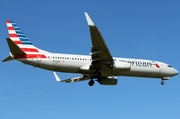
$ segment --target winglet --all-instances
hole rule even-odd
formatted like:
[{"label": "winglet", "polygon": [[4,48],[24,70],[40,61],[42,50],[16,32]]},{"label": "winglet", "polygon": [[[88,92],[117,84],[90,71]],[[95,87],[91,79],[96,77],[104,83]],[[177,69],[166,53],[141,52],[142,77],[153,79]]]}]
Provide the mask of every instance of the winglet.
[{"label": "winglet", "polygon": [[61,80],[55,72],[53,72],[54,75],[57,82],[61,82]]},{"label": "winglet", "polygon": [[85,12],[85,16],[88,24],[90,26],[95,26],[93,22],[88,14],[88,13]]}]

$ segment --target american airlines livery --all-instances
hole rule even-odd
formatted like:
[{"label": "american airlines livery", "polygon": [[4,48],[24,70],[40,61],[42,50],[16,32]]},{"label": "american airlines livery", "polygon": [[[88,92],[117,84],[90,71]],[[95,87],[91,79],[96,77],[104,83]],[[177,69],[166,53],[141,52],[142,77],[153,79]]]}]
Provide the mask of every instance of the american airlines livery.
[{"label": "american airlines livery", "polygon": [[[140,77],[157,78],[161,79],[161,84],[164,85],[164,80],[168,80],[172,77],[178,74],[178,71],[170,65],[162,62],[152,60],[140,59],[124,58],[112,57],[112,56],[100,32],[91,19],[86,12],[85,15],[90,31],[91,38],[92,44],[91,51],[90,55],[76,55],[70,54],[52,53],[38,48],[34,46],[31,42],[20,29],[16,24],[16,23],[10,20],[5,21],[7,25],[9,36],[9,38],[6,38],[10,51],[10,55],[1,62],[11,61],[15,59],[25,64],[28,64],[40,68],[48,70],[53,71],[55,78],[58,82],[64,82],[68,83],[89,80],[89,86],[93,86],[95,81],[96,81],[103,85],[116,85],[118,80],[116,76],[125,76]],[[61,80],[56,73],[57,72],[78,73],[83,74],[78,77]]]}]

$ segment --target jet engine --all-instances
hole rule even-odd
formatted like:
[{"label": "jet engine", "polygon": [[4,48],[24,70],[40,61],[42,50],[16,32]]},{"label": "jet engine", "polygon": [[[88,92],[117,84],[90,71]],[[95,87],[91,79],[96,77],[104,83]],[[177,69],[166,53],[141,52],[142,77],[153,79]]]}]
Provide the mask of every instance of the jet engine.
[{"label": "jet engine", "polygon": [[102,77],[98,78],[97,82],[98,81],[101,85],[117,85],[117,77],[111,76],[107,76],[109,77]]}]

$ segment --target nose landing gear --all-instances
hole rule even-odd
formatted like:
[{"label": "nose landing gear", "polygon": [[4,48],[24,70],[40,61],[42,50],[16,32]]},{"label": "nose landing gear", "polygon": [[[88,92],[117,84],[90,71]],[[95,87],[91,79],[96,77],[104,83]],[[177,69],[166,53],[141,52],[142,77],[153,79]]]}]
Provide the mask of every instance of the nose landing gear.
[{"label": "nose landing gear", "polygon": [[161,78],[162,82],[161,80],[161,85],[164,85],[165,83],[164,79],[165,80],[169,80],[171,78],[169,77],[163,77]]}]

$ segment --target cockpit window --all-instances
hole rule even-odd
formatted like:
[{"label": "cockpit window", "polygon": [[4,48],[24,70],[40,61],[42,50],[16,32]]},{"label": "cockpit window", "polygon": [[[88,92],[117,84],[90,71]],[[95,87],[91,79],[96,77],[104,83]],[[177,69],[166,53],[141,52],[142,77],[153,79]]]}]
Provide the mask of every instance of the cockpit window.
[{"label": "cockpit window", "polygon": [[173,66],[170,65],[166,65],[171,68]]}]

